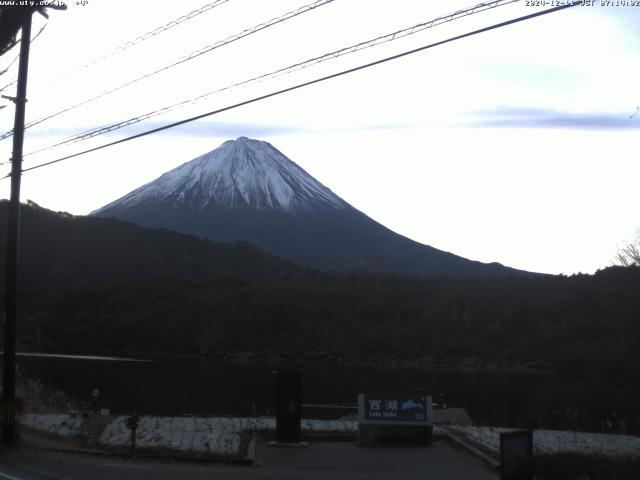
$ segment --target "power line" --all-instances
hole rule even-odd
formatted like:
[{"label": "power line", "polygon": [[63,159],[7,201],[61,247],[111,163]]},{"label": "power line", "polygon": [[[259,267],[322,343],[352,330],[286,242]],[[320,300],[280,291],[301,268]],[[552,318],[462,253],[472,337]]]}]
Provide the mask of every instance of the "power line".
[{"label": "power line", "polygon": [[103,61],[113,56],[139,44],[140,43],[164,32],[213,9],[229,1],[230,0],[217,0],[206,4],[199,8],[177,18],[169,22],[143,34],[116,47],[88,61],[71,72],[58,77],[53,82],[57,82]]},{"label": "power line", "polygon": [[[579,5],[581,1],[574,1],[566,4],[499,23],[459,35],[381,59],[355,67],[276,91],[231,105],[150,130],[73,154],[69,155],[22,170],[26,172],[54,164],[83,155],[126,142],[214,115],[286,93],[372,67],[455,41],[528,20],[559,11]],[[12,176],[8,173],[3,179]]]},{"label": "power line", "polygon": [[[100,55],[88,61],[74,70],[68,73],[62,75],[53,80],[54,84],[80,71],[88,68],[103,61],[144,41],[168,30],[186,21],[196,17],[212,9],[229,1],[230,0],[217,0],[207,4],[180,17],[141,35],[116,47],[111,50]],[[16,78],[13,81],[0,89],[0,92],[17,82]],[[40,31],[36,35],[32,41],[42,32]]]},{"label": "power line", "polygon": [[[8,71],[15,63],[19,58],[20,56],[19,54],[15,56],[5,68],[1,71],[0,70],[0,75],[2,75],[8,72]],[[6,88],[6,86],[1,89],[0,90],[1,91],[2,91]]]},{"label": "power line", "polygon": [[[14,57],[4,70],[0,71],[0,76],[6,73],[20,57],[19,53],[16,57]],[[49,23],[45,23],[36,34],[30,41],[30,45],[33,45],[33,43],[40,35],[44,30]],[[0,92],[2,92],[11,86],[17,84],[17,75],[11,82],[7,84],[0,88]]]},{"label": "power line", "polygon": [[82,141],[123,128],[194,103],[216,94],[268,78],[272,78],[307,68],[314,65],[362,50],[409,36],[427,29],[487,10],[519,1],[520,0],[494,0],[489,2],[485,2],[466,9],[461,10],[384,35],[328,53],[239,82],[173,104],[123,121],[82,132],[57,143],[26,154],[25,156],[31,155],[52,149],[70,143],[74,143]]},{"label": "power line", "polygon": [[[165,71],[214,50],[278,24],[329,3],[335,0],[316,0],[311,3],[262,23],[204,47],[198,50],[194,51],[172,63],[113,88],[69,107],[26,124],[25,128],[29,128],[62,114],[104,97],[152,76]],[[8,131],[0,136],[1,141],[12,135],[12,131]]]}]

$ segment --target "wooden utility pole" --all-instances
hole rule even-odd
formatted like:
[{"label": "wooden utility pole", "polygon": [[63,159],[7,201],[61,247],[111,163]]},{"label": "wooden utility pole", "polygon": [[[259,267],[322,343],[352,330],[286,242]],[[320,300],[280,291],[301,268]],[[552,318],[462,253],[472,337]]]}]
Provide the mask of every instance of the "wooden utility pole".
[{"label": "wooden utility pole", "polygon": [[17,96],[13,100],[15,104],[15,111],[11,176],[11,186],[8,221],[6,256],[6,271],[4,325],[3,392],[2,397],[2,429],[3,443],[8,446],[13,446],[15,442],[15,364],[16,336],[17,284],[19,232],[20,228],[20,190],[22,167],[26,94],[31,28],[32,9],[24,8],[25,13],[21,28],[21,37],[18,78],[17,83]]}]

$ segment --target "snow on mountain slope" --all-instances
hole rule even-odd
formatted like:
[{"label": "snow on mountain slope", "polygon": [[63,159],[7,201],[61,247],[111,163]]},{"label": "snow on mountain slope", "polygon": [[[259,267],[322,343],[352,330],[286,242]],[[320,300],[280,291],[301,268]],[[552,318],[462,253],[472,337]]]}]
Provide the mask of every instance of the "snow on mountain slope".
[{"label": "snow on mountain slope", "polygon": [[224,143],[216,149],[166,173],[155,180],[92,213],[93,216],[111,217],[152,228],[165,228],[220,242],[250,242],[275,255],[303,265],[330,270],[364,270],[413,275],[447,275],[459,278],[500,276],[512,274],[513,270],[498,264],[482,264],[415,242],[384,227],[340,198],[268,143],[241,137]]},{"label": "snow on mountain slope", "polygon": [[347,208],[349,205],[267,142],[240,137],[224,143],[214,150],[180,166],[164,174],[157,179],[131,192],[125,196],[97,210],[93,214],[116,207],[126,208],[130,206],[163,200],[176,204],[187,204],[194,209],[204,209],[217,206],[232,207],[249,207],[256,210],[275,209],[292,213],[299,211]]}]

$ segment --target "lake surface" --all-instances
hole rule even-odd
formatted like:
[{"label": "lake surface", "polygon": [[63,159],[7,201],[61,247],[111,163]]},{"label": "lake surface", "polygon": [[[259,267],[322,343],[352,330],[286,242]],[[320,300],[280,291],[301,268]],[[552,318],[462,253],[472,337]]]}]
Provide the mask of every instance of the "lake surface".
[{"label": "lake surface", "polygon": [[[559,377],[555,375],[466,371],[452,371],[411,367],[355,366],[303,366],[303,404],[355,404],[358,392],[404,392],[423,391],[433,394],[443,394],[448,406],[466,408],[477,424],[500,426],[534,426],[571,427],[566,422],[579,422],[584,429],[598,430],[617,407],[617,418],[624,415],[625,406],[620,404],[619,394],[594,379]],[[275,383],[274,366],[263,364],[244,364],[209,358],[193,358],[187,357],[132,359],[109,357],[97,357],[18,355],[17,366],[26,376],[38,378],[45,384],[64,391],[81,400],[90,400],[92,388],[100,389],[100,406],[109,408],[115,414],[129,414],[136,408],[139,414],[158,415],[256,415],[274,414]],[[306,408],[302,411],[304,415],[314,417],[337,416],[352,413],[348,410]]]}]

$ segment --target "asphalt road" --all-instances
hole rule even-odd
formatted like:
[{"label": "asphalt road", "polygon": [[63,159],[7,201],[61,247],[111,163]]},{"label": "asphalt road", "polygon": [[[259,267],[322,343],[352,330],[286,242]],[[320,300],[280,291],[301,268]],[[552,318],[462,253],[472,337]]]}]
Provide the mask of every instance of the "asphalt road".
[{"label": "asphalt road", "polygon": [[437,441],[430,447],[405,447],[375,448],[359,447],[347,442],[312,442],[309,447],[268,447],[265,452],[265,464],[261,467],[221,465],[202,463],[166,462],[138,460],[126,460],[113,457],[54,453],[35,450],[21,450],[0,453],[0,480],[112,480],[152,480],[178,479],[182,480],[251,479],[275,480],[280,479],[335,479],[460,480],[496,480],[499,476],[473,456],[442,441]]}]

